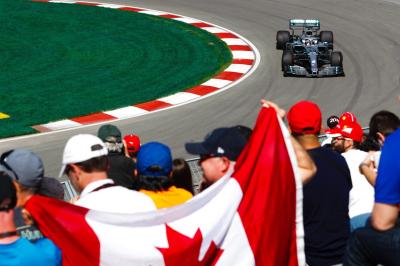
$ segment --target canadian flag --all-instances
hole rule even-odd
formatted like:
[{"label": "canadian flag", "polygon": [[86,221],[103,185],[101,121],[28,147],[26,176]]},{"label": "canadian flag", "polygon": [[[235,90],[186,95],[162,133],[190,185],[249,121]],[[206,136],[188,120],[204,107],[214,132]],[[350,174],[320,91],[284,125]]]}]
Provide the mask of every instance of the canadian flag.
[{"label": "canadian flag", "polygon": [[63,265],[186,265],[260,265],[283,266],[305,265],[303,237],[302,210],[302,187],[294,155],[287,130],[272,108],[262,107],[251,138],[238,160],[233,175],[225,177],[186,203],[175,207],[142,213],[128,214],[117,214],[94,211],[52,199],[39,196],[32,197],[25,206],[36,221],[41,231],[61,249],[63,256]]}]

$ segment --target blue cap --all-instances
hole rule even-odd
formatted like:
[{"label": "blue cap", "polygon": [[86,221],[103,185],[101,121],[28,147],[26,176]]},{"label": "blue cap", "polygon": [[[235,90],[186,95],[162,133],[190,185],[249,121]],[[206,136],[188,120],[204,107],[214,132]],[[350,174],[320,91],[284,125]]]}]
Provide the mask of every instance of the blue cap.
[{"label": "blue cap", "polygon": [[149,143],[142,145],[137,155],[137,168],[139,175],[146,176],[168,176],[172,169],[172,158],[171,151],[169,147],[161,143],[157,142],[149,142]]}]

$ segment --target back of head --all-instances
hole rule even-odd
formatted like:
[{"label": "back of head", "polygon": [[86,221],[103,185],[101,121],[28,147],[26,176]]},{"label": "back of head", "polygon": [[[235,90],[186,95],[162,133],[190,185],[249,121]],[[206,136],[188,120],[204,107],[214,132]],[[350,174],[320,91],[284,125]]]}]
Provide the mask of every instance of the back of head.
[{"label": "back of head", "polygon": [[109,124],[105,124],[107,125],[102,125],[99,129],[97,135],[105,144],[107,148],[110,153],[122,153],[123,151],[123,146],[122,142],[121,131],[116,126]]},{"label": "back of head", "polygon": [[292,106],[288,112],[287,117],[288,123],[291,131],[293,135],[297,136],[306,135],[313,135],[317,136],[320,133],[322,124],[322,115],[320,109],[317,104],[310,101],[303,100],[299,102]]},{"label": "back of head", "polygon": [[136,155],[140,149],[140,139],[137,135],[131,134],[127,135],[125,135],[123,139],[124,139],[127,150],[130,156],[136,156]]},{"label": "back of head", "polygon": [[6,212],[13,209],[16,205],[17,201],[16,189],[10,177],[4,172],[0,172],[0,212]]},{"label": "back of head", "polygon": [[172,184],[170,176],[172,169],[172,156],[170,148],[164,144],[157,142],[150,142],[141,146],[141,147],[137,155],[137,169],[139,177],[140,183],[140,189],[153,190],[161,190],[168,189]]},{"label": "back of head", "polygon": [[59,176],[62,176],[65,170],[67,165],[72,164],[76,164],[85,162],[89,161],[100,162],[104,161],[104,157],[108,154],[108,150],[102,140],[97,137],[93,135],[87,134],[79,134],[70,138],[66,144],[64,150],[63,154],[62,167]]},{"label": "back of head", "polygon": [[231,161],[236,161],[242,151],[246,145],[250,136],[251,132],[248,130],[243,131],[243,129],[237,126],[227,128],[218,128],[214,130],[206,136],[203,142],[191,143],[186,143],[185,146],[186,150],[191,154],[199,155],[202,156],[206,155],[221,156],[227,157]]},{"label": "back of head", "polygon": [[14,149],[16,150],[11,150],[2,154],[0,158],[0,171],[6,172],[11,178],[15,180],[24,188],[32,189],[33,193],[39,189],[44,176],[44,168],[43,163],[40,157],[31,151],[26,149]]},{"label": "back of head", "polygon": [[383,110],[376,113],[371,117],[369,125],[369,134],[373,139],[378,140],[377,132],[378,133],[380,133],[386,137],[388,136],[397,129],[400,128],[400,120],[398,116],[391,112],[389,111]]},{"label": "back of head", "polygon": [[173,160],[172,169],[172,178],[173,182],[177,187],[185,189],[193,194],[194,194],[192,178],[192,176],[189,164],[183,159],[181,158],[177,158]]}]

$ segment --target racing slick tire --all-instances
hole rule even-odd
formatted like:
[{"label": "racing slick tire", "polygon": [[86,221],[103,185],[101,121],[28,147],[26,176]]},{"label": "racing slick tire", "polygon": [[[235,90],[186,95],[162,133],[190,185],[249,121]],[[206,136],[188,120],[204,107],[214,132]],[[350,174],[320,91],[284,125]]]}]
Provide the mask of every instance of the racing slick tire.
[{"label": "racing slick tire", "polygon": [[337,66],[341,67],[343,64],[343,57],[341,52],[339,51],[335,51],[331,53],[331,66]]},{"label": "racing slick tire", "polygon": [[293,57],[292,52],[288,51],[284,51],[282,55],[282,71],[286,72],[287,68],[292,65],[293,65]]},{"label": "racing slick tire", "polygon": [[333,41],[334,43],[333,32],[331,31],[321,31],[320,34],[320,41],[323,42],[327,42],[328,44],[329,49],[333,49]]},{"label": "racing slick tire", "polygon": [[281,50],[283,50],[286,44],[290,39],[290,32],[288,31],[278,31],[276,37],[276,49]]}]

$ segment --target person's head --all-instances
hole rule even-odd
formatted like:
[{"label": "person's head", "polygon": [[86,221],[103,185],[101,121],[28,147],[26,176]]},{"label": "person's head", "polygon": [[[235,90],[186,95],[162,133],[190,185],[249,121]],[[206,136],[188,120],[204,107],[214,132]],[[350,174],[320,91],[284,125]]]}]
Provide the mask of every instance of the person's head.
[{"label": "person's head", "polygon": [[203,142],[195,143],[186,143],[185,147],[188,153],[200,156],[200,162],[203,172],[204,179],[209,183],[213,183],[217,181],[226,174],[228,170],[233,169],[233,162],[235,162],[246,145],[248,140],[246,136],[236,127],[231,127],[229,128],[218,128],[214,130],[206,136]]},{"label": "person's head", "polygon": [[298,137],[309,135],[317,137],[321,130],[322,122],[322,115],[320,109],[317,104],[310,101],[303,100],[299,102],[292,106],[288,112],[287,117],[288,122],[290,130],[293,136]]},{"label": "person's head", "polygon": [[381,145],[383,145],[384,142],[387,136],[388,136],[397,129],[400,128],[400,120],[398,116],[391,112],[389,111],[383,110],[376,113],[371,117],[369,125],[369,135]]},{"label": "person's head", "polygon": [[158,191],[165,190],[172,186],[171,174],[172,168],[172,156],[170,148],[164,144],[157,142],[150,142],[141,146],[141,147],[137,155],[137,169],[136,169],[139,180],[139,189],[143,189],[147,190]]},{"label": "person's head", "polygon": [[70,138],[66,144],[64,150],[62,162],[62,167],[60,173],[60,177],[65,173],[69,178],[75,189],[79,192],[83,190],[87,185],[94,181],[107,178],[108,163],[108,159],[107,157],[108,151],[101,139],[93,135],[87,134],[79,134]]},{"label": "person's head", "polygon": [[64,193],[61,183],[54,178],[46,177],[44,175],[44,166],[40,157],[32,151],[25,149],[15,149],[3,153],[0,158],[0,171],[6,172],[16,183],[18,193],[24,194],[17,197],[22,201],[18,202],[18,205],[23,204],[24,197],[29,195],[38,194],[56,198],[63,199]]},{"label": "person's head", "polygon": [[333,115],[329,117],[326,122],[327,123],[327,127],[330,129],[334,129],[339,123],[339,117],[338,117],[334,115]]},{"label": "person's head", "polygon": [[17,197],[16,188],[14,183],[9,175],[5,172],[0,171],[0,213],[4,212],[8,212],[16,207],[17,201]]},{"label": "person's head", "polygon": [[140,149],[140,139],[137,135],[131,134],[127,135],[125,135],[123,139],[124,140],[124,144],[130,157],[133,158],[135,158]]},{"label": "person's head", "polygon": [[192,175],[189,164],[182,158],[177,158],[173,160],[172,165],[172,179],[175,186],[185,189],[193,194],[194,194],[193,184],[192,179]]},{"label": "person's head", "polygon": [[97,136],[103,141],[107,148],[110,154],[111,153],[115,153],[122,154],[123,152],[123,145],[122,141],[121,132],[116,126],[109,124],[105,124],[107,125],[102,125],[98,130]]},{"label": "person's head", "polygon": [[352,123],[348,125],[341,129],[340,134],[340,135],[333,138],[332,141],[332,145],[333,149],[341,153],[345,152],[351,149],[359,149],[360,145],[363,140],[363,131],[361,127],[358,123]]}]

